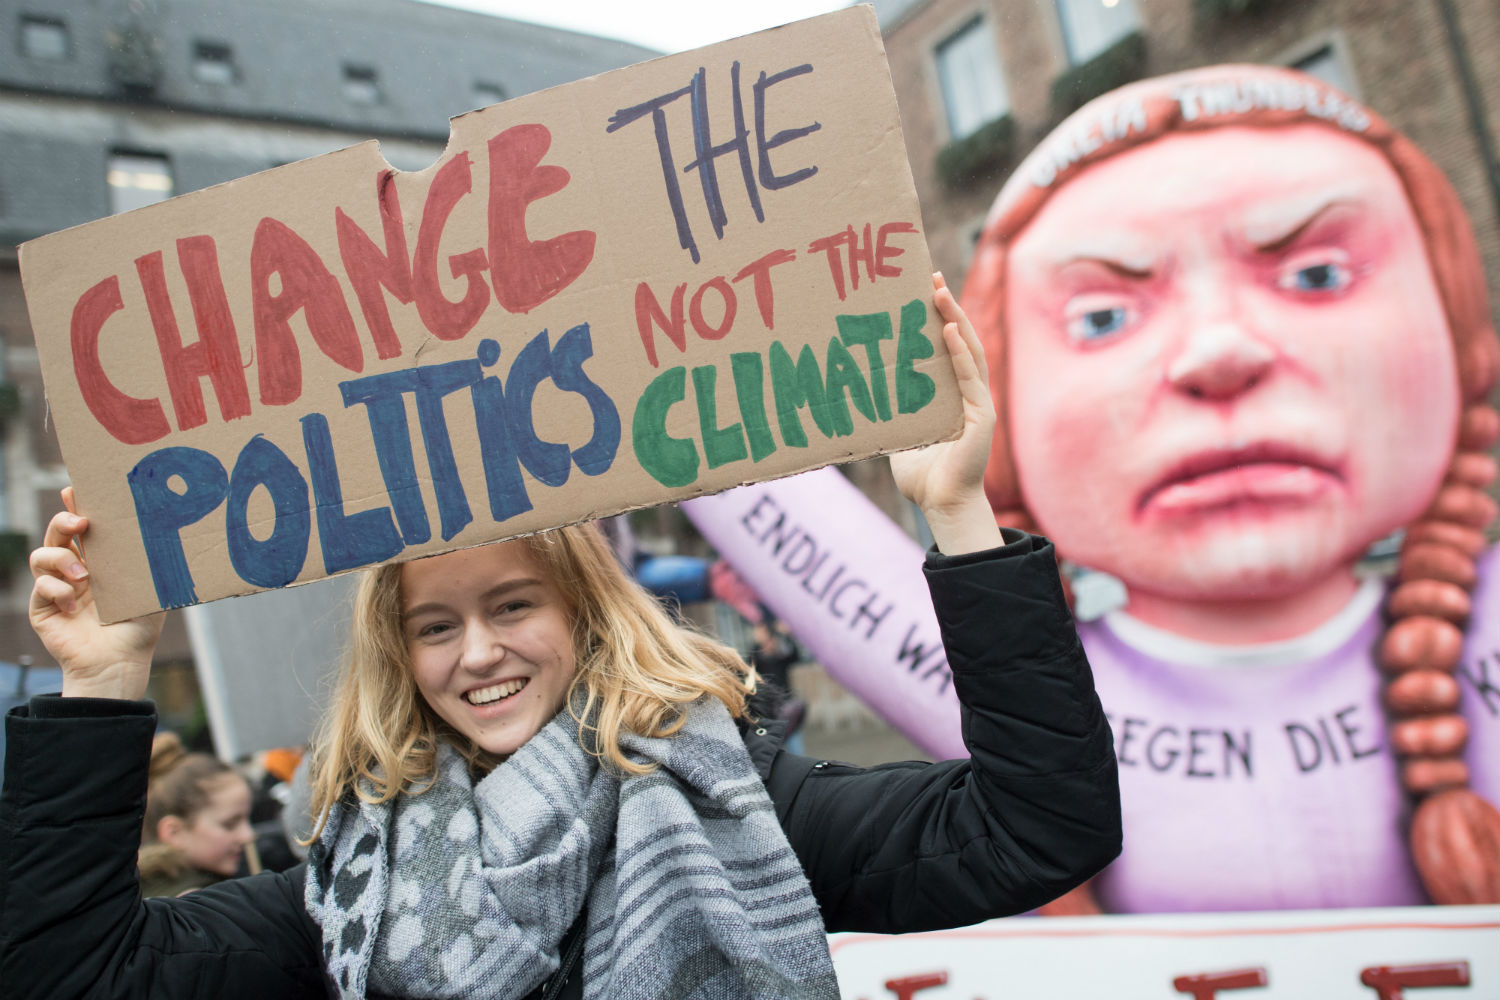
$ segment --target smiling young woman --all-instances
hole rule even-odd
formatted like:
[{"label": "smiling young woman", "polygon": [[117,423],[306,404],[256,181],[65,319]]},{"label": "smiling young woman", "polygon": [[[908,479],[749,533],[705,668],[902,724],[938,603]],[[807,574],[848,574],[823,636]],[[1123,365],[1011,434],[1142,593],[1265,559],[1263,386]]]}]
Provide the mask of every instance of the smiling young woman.
[{"label": "smiling young woman", "polygon": [[142,700],[159,622],[99,623],[75,543],[88,522],[63,512],[33,557],[32,624],[65,668],[63,697],[37,698],[7,719],[7,769],[0,818],[0,971],[10,996],[149,994],[155,997],[564,997],[827,998],[838,996],[825,930],[893,932],[955,926],[1036,907],[1094,873],[1119,851],[1119,799],[1111,740],[1045,539],[996,528],[980,485],[995,420],[978,339],[940,278],[934,295],[966,410],[961,438],[891,459],[899,488],[924,511],[937,545],[925,563],[973,759],[861,769],[795,756],[781,747],[784,725],[761,715],[755,674],[730,648],[680,626],[626,574],[592,526],[575,526],[368,572],[354,614],[352,648],[312,758],[317,827],[305,867],[212,886],[181,900],[139,902],[129,870],[152,706]]},{"label": "smiling young woman", "polygon": [[[642,771],[618,746],[621,731],[668,737],[682,724],[681,706],[706,693],[724,703],[735,717],[742,717],[752,688],[737,654],[719,643],[675,625],[657,601],[630,580],[595,530],[573,527],[370,571],[355,600],[353,652],[346,662],[321,745],[313,812],[320,815],[346,790],[364,782],[384,802],[432,771],[436,747],[445,741],[459,748],[476,772],[487,771],[512,754],[557,714],[575,689],[582,700],[577,712],[596,735],[596,744],[622,774]],[[496,686],[524,684],[509,696],[490,700]],[[391,730],[390,719],[406,720],[403,729]],[[375,713],[368,706],[388,702],[388,707]]]}]

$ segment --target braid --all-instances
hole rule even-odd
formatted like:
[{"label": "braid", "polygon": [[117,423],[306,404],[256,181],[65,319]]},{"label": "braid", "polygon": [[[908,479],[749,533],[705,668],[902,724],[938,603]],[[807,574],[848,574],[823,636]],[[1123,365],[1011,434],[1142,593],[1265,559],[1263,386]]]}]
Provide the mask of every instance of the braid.
[{"label": "braid", "polygon": [[1458,710],[1462,692],[1453,674],[1460,661],[1471,606],[1470,593],[1477,581],[1476,559],[1485,545],[1483,530],[1496,518],[1496,504],[1484,490],[1497,478],[1497,463],[1489,453],[1500,439],[1500,413],[1483,401],[1485,386],[1467,392],[1469,404],[1461,419],[1456,453],[1445,481],[1427,512],[1408,530],[1400,556],[1397,585],[1387,602],[1388,627],[1378,648],[1378,662],[1385,675],[1384,701],[1389,718],[1390,744],[1400,760],[1402,787],[1416,801],[1408,838],[1417,870],[1431,899],[1442,905],[1500,901],[1500,812],[1469,787],[1469,770],[1461,756],[1468,739],[1467,723]]}]

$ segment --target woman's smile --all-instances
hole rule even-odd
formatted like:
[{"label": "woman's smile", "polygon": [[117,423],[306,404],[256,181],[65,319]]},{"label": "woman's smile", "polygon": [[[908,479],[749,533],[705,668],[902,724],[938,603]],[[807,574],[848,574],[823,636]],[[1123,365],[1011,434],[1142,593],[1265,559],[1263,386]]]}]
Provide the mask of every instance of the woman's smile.
[{"label": "woman's smile", "polygon": [[527,685],[529,678],[518,678],[490,685],[466,692],[463,697],[472,704],[476,706],[492,706],[507,699],[521,691]]}]

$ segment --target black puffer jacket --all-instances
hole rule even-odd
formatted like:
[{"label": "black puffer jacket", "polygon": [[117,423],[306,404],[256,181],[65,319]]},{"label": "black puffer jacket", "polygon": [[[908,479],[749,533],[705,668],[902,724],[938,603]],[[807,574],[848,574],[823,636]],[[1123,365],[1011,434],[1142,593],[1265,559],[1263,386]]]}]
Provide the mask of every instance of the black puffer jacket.
[{"label": "black puffer jacket", "polygon": [[[962,925],[1033,908],[1085,880],[1113,859],[1120,847],[1120,811],[1112,743],[1045,539],[1008,533],[1004,548],[955,558],[929,555],[927,571],[960,701],[971,761],[892,764],[866,769],[790,755],[781,749],[778,724],[755,724],[745,732],[746,744],[815,893],[829,931],[901,932]],[[140,900],[135,862],[145,798],[147,761],[156,718],[151,703],[39,697],[7,717],[8,750],[0,816],[0,997],[57,1000],[73,997],[213,998],[322,997],[327,995],[318,929],[302,906],[302,868],[223,883],[181,898]]]}]

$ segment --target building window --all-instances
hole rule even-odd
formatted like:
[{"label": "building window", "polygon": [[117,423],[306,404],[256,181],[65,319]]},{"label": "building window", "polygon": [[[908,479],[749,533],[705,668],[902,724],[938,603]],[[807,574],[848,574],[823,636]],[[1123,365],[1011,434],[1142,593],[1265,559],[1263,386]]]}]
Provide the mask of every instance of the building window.
[{"label": "building window", "polygon": [[1329,44],[1321,47],[1292,63],[1293,68],[1313,76],[1351,96],[1355,94],[1354,82],[1350,73],[1333,45]]},{"label": "building window", "polygon": [[1117,41],[1141,27],[1134,0],[1056,0],[1065,43],[1070,61],[1074,65],[1086,62],[1098,55]]},{"label": "building window", "polygon": [[238,73],[234,60],[232,47],[227,44],[218,42],[199,41],[195,43],[192,69],[194,77],[199,81],[220,85],[234,84],[238,79]]},{"label": "building window", "polygon": [[1009,99],[992,35],[987,24],[982,18],[977,17],[938,45],[935,53],[938,73],[951,138],[955,140],[965,138],[987,123],[1001,117],[1009,111]]},{"label": "building window", "polygon": [[345,64],[343,68],[343,90],[347,99],[354,103],[367,104],[377,104],[381,102],[381,92],[376,70],[368,65],[352,64]]},{"label": "building window", "polygon": [[20,20],[19,42],[21,54],[36,59],[59,61],[68,59],[70,46],[67,26],[64,21],[55,18],[26,14],[22,14]]},{"label": "building window", "polygon": [[115,153],[110,156],[107,176],[112,212],[117,213],[131,210],[159,202],[171,197],[173,193],[173,183],[168,160],[163,156],[133,153]]},{"label": "building window", "polygon": [[484,81],[475,81],[474,88],[475,108],[484,108],[502,102],[507,99],[506,92],[500,84]]}]

